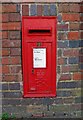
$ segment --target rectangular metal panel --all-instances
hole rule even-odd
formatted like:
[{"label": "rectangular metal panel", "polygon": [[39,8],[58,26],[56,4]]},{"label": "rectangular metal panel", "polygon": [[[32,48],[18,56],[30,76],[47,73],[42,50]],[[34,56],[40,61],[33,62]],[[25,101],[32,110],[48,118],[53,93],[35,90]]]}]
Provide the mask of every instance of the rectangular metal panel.
[{"label": "rectangular metal panel", "polygon": [[44,43],[43,43],[41,47],[37,48],[40,49],[46,49],[47,52],[46,53],[47,60],[46,63],[47,63],[45,68],[40,67],[34,68],[33,61],[33,49],[37,49],[36,42],[35,44],[31,43],[30,43],[27,45],[28,49],[27,47],[28,51],[27,52],[29,53],[26,53],[31,55],[28,57],[27,58],[29,71],[28,72],[28,76],[29,82],[28,80],[29,84],[28,82],[29,86],[29,90],[28,90],[29,92],[40,93],[50,93],[51,91],[51,86],[52,88],[51,83],[51,63],[50,65],[51,61],[51,56],[50,58],[51,54],[51,43],[48,44]]},{"label": "rectangular metal panel", "polygon": [[22,20],[22,56],[23,74],[23,79],[24,93],[24,97],[51,97],[56,96],[56,46],[57,48],[56,41],[56,24],[57,22],[56,17],[23,17]]}]

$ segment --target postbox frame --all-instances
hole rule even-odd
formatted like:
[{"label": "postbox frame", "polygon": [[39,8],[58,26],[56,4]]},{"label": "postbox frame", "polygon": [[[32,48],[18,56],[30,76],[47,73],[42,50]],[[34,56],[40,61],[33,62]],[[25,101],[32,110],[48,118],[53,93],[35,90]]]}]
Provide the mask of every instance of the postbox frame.
[{"label": "postbox frame", "polygon": [[[57,61],[56,63],[57,59],[57,17],[53,16],[23,16],[22,19],[22,63],[23,77],[23,97],[26,97],[24,98],[29,97],[29,98],[32,97],[30,98],[35,97],[55,97],[56,95],[56,79],[57,81],[56,67],[57,63],[56,65]],[[38,94],[31,93],[33,94],[28,94],[27,88],[28,84],[27,80],[25,79],[27,79],[26,74],[27,76],[27,73],[25,69],[26,69],[25,56],[26,56],[25,53],[26,50],[24,36],[24,28],[23,23],[24,25],[24,19],[54,19],[55,21],[55,28],[56,26],[55,31],[55,38],[52,42],[53,47],[52,45],[53,49],[54,47],[54,51],[52,51],[53,57],[54,58],[52,62],[53,64],[52,70],[52,74],[53,76],[51,77],[55,77],[52,79],[54,79],[52,85],[53,89],[52,93],[48,94],[42,93],[44,94],[40,94],[36,93]],[[46,41],[42,41],[48,43],[49,43],[49,42],[47,39]],[[33,39],[32,42],[34,42]],[[41,39],[40,42],[42,42]],[[31,42],[29,41],[28,41],[29,43]],[[37,35],[39,35],[38,33]],[[48,35],[47,33],[46,35]],[[36,40],[35,42],[37,42]],[[55,46],[56,44],[56,48]]]}]

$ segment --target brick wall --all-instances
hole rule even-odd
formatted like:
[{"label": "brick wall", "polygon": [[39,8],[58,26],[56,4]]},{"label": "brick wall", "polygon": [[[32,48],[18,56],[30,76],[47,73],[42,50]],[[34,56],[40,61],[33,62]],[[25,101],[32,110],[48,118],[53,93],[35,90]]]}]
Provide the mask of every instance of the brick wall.
[{"label": "brick wall", "polygon": [[[82,35],[83,25],[82,21],[83,19],[83,4],[77,3],[51,3],[47,2],[49,3],[3,3],[2,6],[2,74],[2,80],[0,83],[1,86],[2,84],[2,109],[3,113],[15,114],[16,118],[35,117],[43,117],[64,118],[80,118],[82,117],[81,110],[81,105],[82,107],[81,100],[82,97],[81,92],[81,82],[83,78],[83,76],[81,73],[83,70],[83,39],[82,41],[83,33]],[[23,15],[30,16],[57,16],[58,20],[57,29],[58,30],[57,35],[57,97],[53,98],[23,98],[23,81],[22,76],[21,45],[22,40],[21,35],[21,19]],[[0,70],[1,72],[1,67]]]}]

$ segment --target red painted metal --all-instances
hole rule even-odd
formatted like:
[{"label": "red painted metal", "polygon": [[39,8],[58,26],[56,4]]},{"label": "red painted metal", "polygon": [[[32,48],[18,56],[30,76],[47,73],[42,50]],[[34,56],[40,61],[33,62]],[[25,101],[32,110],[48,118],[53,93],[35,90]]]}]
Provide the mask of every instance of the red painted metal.
[{"label": "red painted metal", "polygon": [[[56,96],[56,52],[57,44],[56,39],[57,19],[56,17],[35,17],[23,16],[22,19],[22,56],[23,74],[23,83],[24,93],[24,97],[51,97]],[[40,50],[46,51],[46,66],[41,67],[41,66],[36,68],[34,65],[35,64],[34,61],[33,56],[34,58],[34,50],[42,51]]]}]

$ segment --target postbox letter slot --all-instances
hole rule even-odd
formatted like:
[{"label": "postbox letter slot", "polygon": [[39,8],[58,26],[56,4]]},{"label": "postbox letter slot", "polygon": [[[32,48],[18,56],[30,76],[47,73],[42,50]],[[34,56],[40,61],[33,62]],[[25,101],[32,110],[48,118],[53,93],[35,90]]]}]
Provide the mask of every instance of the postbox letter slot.
[{"label": "postbox letter slot", "polygon": [[42,28],[43,29],[39,29],[35,28],[37,29],[30,28],[29,30],[28,28],[28,34],[31,35],[51,35],[51,29],[47,29],[46,27],[46,29]]}]

